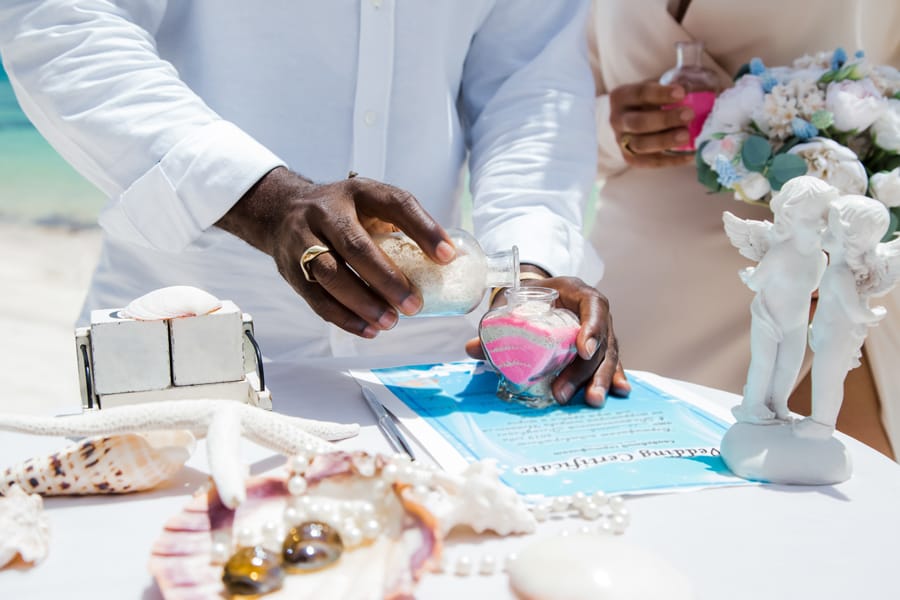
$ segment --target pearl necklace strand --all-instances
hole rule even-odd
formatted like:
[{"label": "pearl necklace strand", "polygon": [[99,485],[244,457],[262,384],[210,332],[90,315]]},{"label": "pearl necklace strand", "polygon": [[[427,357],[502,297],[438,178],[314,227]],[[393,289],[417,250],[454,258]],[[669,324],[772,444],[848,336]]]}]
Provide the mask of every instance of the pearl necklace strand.
[{"label": "pearl necklace strand", "polygon": [[[577,516],[590,521],[597,521],[594,525],[583,524],[575,531],[582,535],[622,535],[630,523],[630,514],[622,496],[609,496],[600,490],[590,495],[578,491],[571,496],[562,496],[546,499],[530,508],[538,522],[560,521]],[[464,577],[471,575],[492,576],[499,570],[506,573],[517,558],[516,553],[509,553],[500,560],[495,554],[485,553],[478,558],[466,553],[458,553],[453,560],[445,549],[437,573]],[[561,536],[572,536],[572,530],[564,528],[556,532]]]}]

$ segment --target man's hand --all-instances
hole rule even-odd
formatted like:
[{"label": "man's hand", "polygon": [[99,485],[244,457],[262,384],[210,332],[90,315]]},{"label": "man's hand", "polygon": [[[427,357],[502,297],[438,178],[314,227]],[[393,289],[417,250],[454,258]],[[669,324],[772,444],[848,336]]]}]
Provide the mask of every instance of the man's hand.
[{"label": "man's hand", "polygon": [[[392,328],[398,320],[397,309],[410,316],[421,309],[422,299],[407,279],[376,245],[370,234],[402,230],[435,262],[446,264],[455,257],[455,249],[443,228],[433,220],[410,193],[384,183],[356,177],[328,184],[315,184],[281,166],[268,173],[216,224],[273,257],[280,273],[317,314],[347,331],[369,339],[380,331]],[[316,281],[307,281],[299,263],[304,252],[315,244],[330,249],[307,262],[306,269]]]},{"label": "man's hand", "polygon": [[[540,280],[529,280],[522,284],[553,288],[559,293],[558,304],[574,312],[580,318],[581,328],[576,339],[578,357],[562,371],[552,384],[553,397],[561,404],[569,402],[579,388],[584,387],[586,404],[599,407],[604,404],[608,393],[625,396],[631,388],[619,359],[617,341],[614,334],[608,300],[601,293],[578,278],[570,277],[557,277]],[[486,356],[478,338],[467,341],[466,351],[470,357],[482,359]],[[501,294],[495,301],[495,305],[501,305],[504,301]]]},{"label": "man's hand", "polygon": [[629,165],[640,167],[661,167],[685,164],[693,161],[693,154],[670,154],[665,152],[689,144],[690,136],[687,127],[694,116],[694,111],[686,106],[664,109],[663,106],[676,103],[685,97],[685,90],[679,85],[664,85],[654,82],[620,85],[610,93],[610,122],[625,159]]}]

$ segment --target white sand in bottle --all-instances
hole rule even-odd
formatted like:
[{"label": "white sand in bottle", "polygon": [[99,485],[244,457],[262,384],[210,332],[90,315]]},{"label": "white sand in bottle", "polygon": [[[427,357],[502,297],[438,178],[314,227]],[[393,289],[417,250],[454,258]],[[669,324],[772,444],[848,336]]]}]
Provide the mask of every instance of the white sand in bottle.
[{"label": "white sand in bottle", "polygon": [[428,258],[415,242],[405,236],[389,235],[378,240],[378,244],[385,253],[409,279],[423,296],[423,309],[419,314],[423,316],[457,315],[468,313],[476,307],[484,296],[487,267],[485,258],[457,246],[457,257],[448,265],[439,265]]}]

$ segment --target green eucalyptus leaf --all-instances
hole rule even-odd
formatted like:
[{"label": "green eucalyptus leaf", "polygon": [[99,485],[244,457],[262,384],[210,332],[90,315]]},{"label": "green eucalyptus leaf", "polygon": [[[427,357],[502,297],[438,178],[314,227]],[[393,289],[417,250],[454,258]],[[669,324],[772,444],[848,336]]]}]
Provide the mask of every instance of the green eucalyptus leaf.
[{"label": "green eucalyptus leaf", "polygon": [[834,81],[836,75],[836,71],[829,70],[822,75],[818,81],[820,83],[826,84]]},{"label": "green eucalyptus leaf", "polygon": [[893,155],[883,161],[879,170],[887,171],[891,171],[896,168],[900,166],[900,155]]},{"label": "green eucalyptus leaf", "polygon": [[773,158],[767,170],[766,175],[769,182],[773,190],[778,191],[790,179],[806,174],[808,168],[806,162],[798,156],[791,154],[779,154]]},{"label": "green eucalyptus leaf", "polygon": [[717,174],[702,158],[702,151],[704,146],[710,142],[706,141],[697,150],[695,154],[695,162],[697,170],[698,181],[706,187],[709,191],[714,193],[722,191],[722,187],[719,183]]},{"label": "green eucalyptus leaf", "polygon": [[743,143],[741,151],[741,158],[744,165],[748,170],[758,172],[763,172],[772,154],[771,148],[767,140],[762,137],[753,135],[748,137]]}]

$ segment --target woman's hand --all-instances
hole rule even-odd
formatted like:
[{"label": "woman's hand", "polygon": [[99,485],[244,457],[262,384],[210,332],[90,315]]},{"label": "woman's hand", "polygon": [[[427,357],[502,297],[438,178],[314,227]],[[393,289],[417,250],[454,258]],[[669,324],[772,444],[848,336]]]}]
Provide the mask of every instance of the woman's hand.
[{"label": "woman's hand", "polygon": [[[455,257],[455,250],[446,232],[427,213],[409,192],[369,179],[354,177],[332,183],[315,184],[284,168],[276,168],[260,180],[217,224],[273,257],[280,273],[317,314],[347,331],[370,339],[380,331],[392,328],[398,321],[397,309],[410,316],[421,309],[422,299],[408,280],[375,244],[370,234],[400,229],[419,245],[432,260],[445,265]],[[309,249],[317,246],[323,251],[310,254]]]},{"label": "woman's hand", "polygon": [[688,125],[694,117],[694,111],[687,106],[664,107],[684,100],[685,90],[679,85],[664,85],[654,82],[620,85],[610,93],[610,121],[625,160],[629,165],[639,167],[661,167],[685,164],[693,161],[693,154],[672,154],[667,152],[688,144],[690,140]]},{"label": "woman's hand", "polygon": [[[525,281],[522,285],[533,285],[555,289],[559,293],[558,305],[570,310],[580,317],[581,328],[576,339],[577,358],[559,374],[552,384],[553,397],[561,404],[569,402],[579,388],[584,387],[586,404],[599,407],[604,404],[608,393],[624,396],[628,394],[631,388],[619,359],[617,342],[613,329],[608,300],[597,290],[580,279],[572,277],[557,277],[538,280]],[[466,342],[466,352],[471,357],[481,359],[485,357],[479,338]],[[502,294],[495,301],[495,305],[503,304]]]}]

